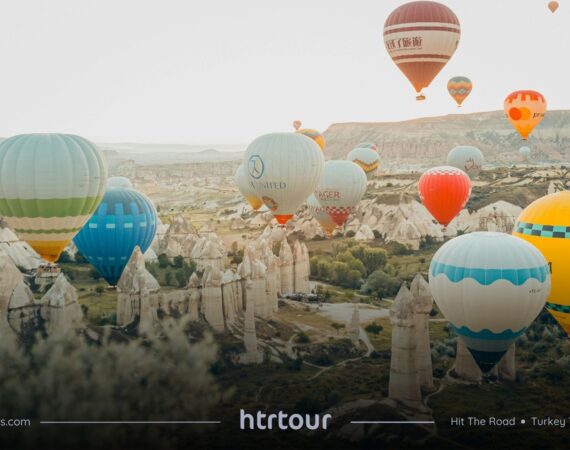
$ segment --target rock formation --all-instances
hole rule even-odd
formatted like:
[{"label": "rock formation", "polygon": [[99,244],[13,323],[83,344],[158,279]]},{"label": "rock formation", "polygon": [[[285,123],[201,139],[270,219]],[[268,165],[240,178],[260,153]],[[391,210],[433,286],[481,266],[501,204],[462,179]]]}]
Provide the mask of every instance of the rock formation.
[{"label": "rock formation", "polygon": [[254,312],[255,308],[255,300],[250,298],[246,304],[246,308],[244,328],[244,343],[246,351],[241,360],[246,364],[254,364],[258,363],[259,359],[256,333]]},{"label": "rock formation", "polygon": [[516,368],[515,355],[516,345],[517,344],[513,343],[502,358],[497,365],[499,378],[509,381],[516,381]]},{"label": "rock formation", "polygon": [[433,299],[428,282],[418,273],[414,278],[410,287],[410,291],[414,299],[413,303],[415,315],[416,337],[416,362],[418,373],[418,379],[421,387],[428,389],[433,389],[433,374],[429,333],[429,315],[433,306]]},{"label": "rock formation", "polygon": [[280,277],[280,291],[281,295],[286,295],[294,292],[294,260],[290,245],[289,244],[286,239],[282,239],[280,246],[279,255]]},{"label": "rock formation", "polygon": [[223,273],[216,267],[208,267],[204,273],[202,279],[202,289],[201,312],[204,316],[207,322],[211,325],[213,329],[219,332],[223,331],[225,326],[224,319],[222,296],[222,281]]},{"label": "rock formation", "polygon": [[40,302],[41,306],[41,315],[46,323],[46,330],[48,334],[60,333],[64,333],[81,327],[82,323],[83,315],[81,308],[78,302],[78,297],[76,289],[71,285],[63,274],[59,274],[55,282],[42,298]]},{"label": "rock formation", "polygon": [[457,340],[456,359],[454,368],[455,372],[459,378],[467,381],[480,382],[482,377],[482,373],[462,339],[458,336]]},{"label": "rock formation", "polygon": [[223,311],[226,327],[232,326],[236,321],[243,310],[243,300],[242,287],[239,276],[235,273],[228,269],[223,275],[222,280],[222,295]]},{"label": "rock formation", "polygon": [[349,334],[351,341],[353,345],[358,346],[359,342],[360,332],[360,322],[359,307],[356,303],[353,308],[353,312],[350,323],[349,328]]},{"label": "rock formation", "polygon": [[310,293],[310,286],[309,279],[310,269],[309,254],[306,245],[298,240],[295,241],[293,254],[294,258],[293,279],[293,288],[295,293]]},{"label": "rock formation", "polygon": [[16,235],[7,225],[4,220],[0,219],[0,255],[7,255],[15,265],[25,271],[30,271],[39,267],[44,262],[38,254],[25,242],[19,239]]},{"label": "rock formation", "polygon": [[149,298],[150,294],[158,292],[160,286],[157,280],[146,270],[144,257],[139,247],[136,247],[129,260],[117,285],[117,289],[119,293],[117,305],[117,325],[125,325],[133,321],[137,315],[140,319],[140,324],[147,329],[150,327],[149,323],[154,321],[155,312],[153,313],[153,309]]},{"label": "rock formation", "polygon": [[180,255],[189,261],[194,246],[199,238],[198,233],[193,225],[182,215],[179,215],[174,217],[168,229],[159,240],[155,251],[158,255],[162,254],[166,254],[170,259]]},{"label": "rock formation", "polygon": [[403,284],[396,297],[390,311],[390,319],[392,326],[392,344],[389,389],[389,398],[411,407],[419,407],[421,403],[421,395],[416,364],[416,341],[417,337],[414,313],[414,300],[408,288]]},{"label": "rock formation", "polygon": [[7,319],[11,328],[16,334],[29,336],[34,334],[39,327],[39,321],[40,317],[38,308],[34,301],[34,297],[32,292],[28,285],[22,280],[18,281],[11,295],[8,306]]},{"label": "rock formation", "polygon": [[199,278],[194,271],[190,277],[187,287],[188,301],[188,315],[190,320],[198,320],[199,316],[201,297],[201,283]]},{"label": "rock formation", "polygon": [[196,241],[190,254],[191,259],[196,262],[197,270],[203,271],[210,267],[214,267],[221,271],[224,270],[226,256],[226,252],[222,241],[216,234],[212,233],[206,236],[202,236]]},{"label": "rock formation", "polygon": [[274,288],[268,289],[267,282],[267,268],[259,258],[253,245],[249,245],[246,249],[244,257],[238,268],[238,274],[242,280],[242,287],[244,295],[244,300],[246,304],[251,300],[255,306],[255,315],[260,317],[267,318],[271,318],[275,305],[276,299],[268,296],[273,294]]}]

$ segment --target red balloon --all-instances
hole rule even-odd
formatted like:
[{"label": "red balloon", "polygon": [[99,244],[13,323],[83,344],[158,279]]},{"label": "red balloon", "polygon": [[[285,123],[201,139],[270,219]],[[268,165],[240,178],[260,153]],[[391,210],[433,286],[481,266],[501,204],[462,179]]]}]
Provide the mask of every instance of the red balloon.
[{"label": "red balloon", "polygon": [[463,171],[454,167],[448,166],[441,166],[427,170],[421,177],[418,184],[418,190],[421,201],[436,220],[445,227],[451,222],[466,204],[471,194],[471,182],[469,176]]}]

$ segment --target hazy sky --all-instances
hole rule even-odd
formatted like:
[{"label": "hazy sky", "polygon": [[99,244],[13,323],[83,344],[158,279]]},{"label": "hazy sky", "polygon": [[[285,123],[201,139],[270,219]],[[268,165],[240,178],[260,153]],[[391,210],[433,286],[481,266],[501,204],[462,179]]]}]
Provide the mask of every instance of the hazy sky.
[{"label": "hazy sky", "polygon": [[414,90],[387,55],[382,38],[383,23],[391,11],[404,2],[400,0],[113,0],[3,0],[0,4],[0,137],[26,132],[72,132],[97,141],[123,141],[179,143],[247,143],[260,134],[273,131],[290,131],[292,119],[299,118],[308,126],[323,130],[331,123],[357,121],[390,121],[458,112],[446,90],[447,79],[455,75],[467,75],[474,81],[474,91],[460,112],[499,110],[506,95],[515,89],[532,88],[544,93],[550,109],[570,108],[568,49],[570,42],[570,2],[563,2],[555,15],[546,8],[547,0],[441,0],[455,11],[463,29],[457,53],[426,91],[427,101],[416,103]]}]

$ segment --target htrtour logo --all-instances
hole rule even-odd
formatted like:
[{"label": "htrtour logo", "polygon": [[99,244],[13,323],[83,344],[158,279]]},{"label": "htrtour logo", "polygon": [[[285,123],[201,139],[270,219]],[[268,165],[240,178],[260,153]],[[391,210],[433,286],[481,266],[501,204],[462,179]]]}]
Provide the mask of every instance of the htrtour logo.
[{"label": "htrtour logo", "polygon": [[264,163],[262,159],[259,155],[252,155],[249,159],[248,166],[248,170],[251,177],[255,179],[260,179],[264,172]]},{"label": "htrtour logo", "polygon": [[274,429],[285,430],[299,430],[303,428],[310,430],[316,430],[320,429],[325,430],[328,428],[328,422],[332,417],[331,413],[322,415],[316,414],[310,415],[292,414],[290,415],[281,411],[277,413],[268,414],[257,410],[256,417],[253,414],[247,413],[242,408],[240,411],[240,430],[270,430]]}]

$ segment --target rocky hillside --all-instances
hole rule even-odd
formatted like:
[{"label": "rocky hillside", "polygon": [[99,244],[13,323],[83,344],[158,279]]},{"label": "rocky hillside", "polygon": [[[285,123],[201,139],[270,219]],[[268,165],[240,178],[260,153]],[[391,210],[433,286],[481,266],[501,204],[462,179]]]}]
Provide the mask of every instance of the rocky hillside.
[{"label": "rocky hillside", "polygon": [[[401,122],[371,123],[343,123],[331,125],[324,133],[327,143],[326,158],[333,159],[344,158],[347,153],[360,142],[367,141],[377,142],[385,163],[431,164],[444,161],[449,150],[458,145],[473,145],[479,147],[484,153],[488,162],[501,163],[513,163],[520,162],[518,151],[521,145],[520,138],[500,111],[469,114],[455,114],[447,116],[424,118]],[[570,110],[549,111],[543,121],[532,134],[528,145],[533,149],[533,161],[565,162],[566,158],[565,150],[570,144]]]}]

